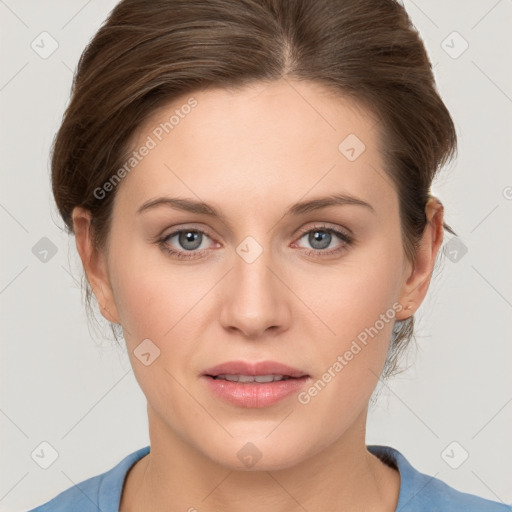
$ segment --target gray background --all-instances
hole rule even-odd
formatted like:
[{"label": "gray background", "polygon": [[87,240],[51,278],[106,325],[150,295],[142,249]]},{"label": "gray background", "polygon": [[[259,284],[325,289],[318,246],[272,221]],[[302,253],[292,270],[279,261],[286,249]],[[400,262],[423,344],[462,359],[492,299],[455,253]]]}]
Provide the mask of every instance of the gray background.
[{"label": "gray background", "polygon": [[[82,1],[0,0],[1,48],[0,102],[1,116],[1,166],[0,213],[2,245],[0,274],[1,334],[1,448],[0,511],[22,511],[46,501],[73,484],[107,470],[136,449],[149,443],[144,397],[135,380],[126,354],[100,333],[89,332],[81,299],[81,267],[73,239],[64,234],[50,192],[48,154],[52,139],[68,100],[73,71],[82,51],[116,1]],[[445,203],[447,221],[461,237],[451,243],[448,233],[444,239],[448,257],[434,277],[427,299],[417,314],[417,347],[409,352],[410,369],[381,388],[379,401],[369,414],[367,444],[388,444],[400,450],[418,470],[440,478],[457,489],[499,501],[511,503],[512,418],[511,333],[512,285],[511,258],[512,193],[511,152],[512,74],[512,40],[508,34],[512,11],[511,0],[405,1],[405,5],[424,40],[435,69],[439,90],[456,123],[459,139],[459,158],[444,170],[432,190]],[[59,456],[46,470],[39,466],[52,461],[30,455],[41,450],[41,442],[51,443]],[[47,31],[59,47],[45,59],[30,46],[34,40],[39,52],[51,50],[52,40],[40,33]],[[43,237],[50,239],[57,253],[42,254]]]}]

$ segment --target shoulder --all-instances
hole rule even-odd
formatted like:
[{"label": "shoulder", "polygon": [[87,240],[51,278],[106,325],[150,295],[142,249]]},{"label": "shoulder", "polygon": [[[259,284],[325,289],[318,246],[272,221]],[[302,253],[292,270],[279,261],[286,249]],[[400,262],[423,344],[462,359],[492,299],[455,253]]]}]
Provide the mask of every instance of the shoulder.
[{"label": "shoulder", "polygon": [[471,494],[459,491],[439,479],[416,470],[402,454],[397,450],[388,446],[369,445],[368,450],[385,462],[396,466],[400,473],[401,480],[399,498],[396,510],[402,512],[429,512],[434,510],[438,512],[458,512],[462,510],[466,512],[512,512],[512,506],[490,500]]},{"label": "shoulder", "polygon": [[98,511],[98,498],[99,490],[103,478],[103,474],[88,479],[69,488],[59,494],[49,501],[29,511],[30,512],[62,512],[71,510],[81,512]]},{"label": "shoulder", "polygon": [[122,489],[126,475],[133,464],[149,452],[149,445],[132,453],[126,457],[111,469],[99,475],[90,478],[72,486],[59,494],[49,501],[27,512],[68,512],[72,510],[74,512],[98,512],[99,509],[103,512],[111,512],[118,511]]}]

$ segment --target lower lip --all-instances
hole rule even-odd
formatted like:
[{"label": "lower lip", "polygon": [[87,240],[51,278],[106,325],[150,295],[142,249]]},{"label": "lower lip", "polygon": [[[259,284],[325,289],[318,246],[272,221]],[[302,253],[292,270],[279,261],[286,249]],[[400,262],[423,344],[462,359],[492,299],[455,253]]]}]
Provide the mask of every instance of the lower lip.
[{"label": "lower lip", "polygon": [[248,408],[261,408],[270,406],[277,403],[295,393],[299,392],[305,385],[309,378],[308,376],[266,383],[241,383],[218,379],[207,376],[203,376],[210,390],[218,396],[226,401],[238,406]]}]

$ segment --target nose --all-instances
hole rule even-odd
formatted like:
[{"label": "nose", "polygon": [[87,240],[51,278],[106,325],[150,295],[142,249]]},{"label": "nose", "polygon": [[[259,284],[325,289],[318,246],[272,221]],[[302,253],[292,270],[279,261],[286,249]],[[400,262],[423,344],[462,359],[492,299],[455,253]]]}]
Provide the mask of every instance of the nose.
[{"label": "nose", "polygon": [[234,255],[234,266],[224,280],[221,292],[221,305],[220,320],[221,324],[226,330],[239,333],[245,338],[253,340],[260,339],[270,335],[274,336],[288,328],[291,316],[289,301],[292,295],[286,285],[287,275],[270,256],[270,251],[264,251],[253,261],[249,258],[245,258],[243,251]]}]

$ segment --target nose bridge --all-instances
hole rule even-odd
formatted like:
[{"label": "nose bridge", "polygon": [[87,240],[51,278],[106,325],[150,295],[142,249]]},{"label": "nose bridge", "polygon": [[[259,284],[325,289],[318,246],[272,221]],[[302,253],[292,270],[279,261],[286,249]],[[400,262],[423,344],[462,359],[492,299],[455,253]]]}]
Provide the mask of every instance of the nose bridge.
[{"label": "nose bridge", "polygon": [[235,286],[254,296],[255,302],[265,299],[265,303],[271,303],[275,298],[276,293],[273,273],[268,269],[274,266],[270,240],[261,233],[257,240],[256,236],[248,235],[241,241],[235,249],[236,256],[234,259],[234,276]]},{"label": "nose bridge", "polygon": [[274,274],[277,265],[273,257],[270,240],[263,234],[254,236],[250,235],[245,237],[235,248],[235,253],[233,259],[233,268],[229,275],[226,292],[223,298],[222,306],[221,321],[226,328],[237,328],[247,336],[256,336],[263,333],[268,327],[276,327],[282,325],[285,321],[283,314],[286,310],[284,292],[278,288],[283,286]]}]

